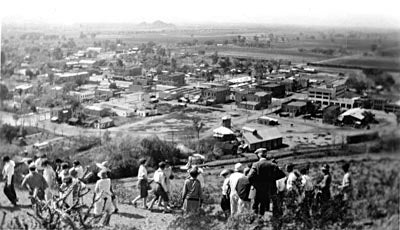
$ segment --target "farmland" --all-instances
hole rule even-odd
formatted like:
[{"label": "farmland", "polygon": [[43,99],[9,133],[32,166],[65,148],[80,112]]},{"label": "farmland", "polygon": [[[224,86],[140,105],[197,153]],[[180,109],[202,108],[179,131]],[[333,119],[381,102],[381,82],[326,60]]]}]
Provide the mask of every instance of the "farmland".
[{"label": "farmland", "polygon": [[400,59],[395,57],[393,58],[375,56],[371,57],[367,57],[355,55],[356,56],[348,56],[340,58],[329,59],[315,63],[311,63],[311,65],[321,66],[334,67],[342,68],[363,69],[377,69],[382,70],[400,72]]}]

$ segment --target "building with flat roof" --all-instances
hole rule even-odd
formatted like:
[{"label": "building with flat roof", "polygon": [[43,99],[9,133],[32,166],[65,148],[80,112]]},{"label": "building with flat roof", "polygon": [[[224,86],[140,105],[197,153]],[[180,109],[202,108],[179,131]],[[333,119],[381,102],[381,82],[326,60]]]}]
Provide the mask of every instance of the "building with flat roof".
[{"label": "building with flat roof", "polygon": [[338,80],[322,85],[309,88],[308,93],[308,99],[314,101],[323,105],[330,105],[330,101],[335,99],[344,97],[346,89],[345,80]]},{"label": "building with flat roof", "polygon": [[222,88],[213,88],[203,89],[201,93],[202,97],[206,100],[212,100],[215,104],[224,103],[228,101],[229,99],[230,92],[229,88],[224,88],[220,87]]},{"label": "building with flat roof", "polygon": [[93,90],[86,90],[84,91],[72,91],[69,93],[72,97],[76,98],[79,102],[89,101],[94,99],[95,97],[95,91]]},{"label": "building with flat roof", "polygon": [[293,115],[294,116],[298,116],[307,112],[307,102],[301,101],[293,101],[291,102],[282,104],[282,111],[287,112]]},{"label": "building with flat roof", "polygon": [[266,83],[268,84],[264,84],[258,85],[255,87],[264,91],[271,92],[271,96],[275,98],[281,98],[285,97],[286,88],[284,84],[270,83]]},{"label": "building with flat roof", "polygon": [[271,105],[271,92],[264,92],[252,90],[243,90],[239,91],[236,91],[235,96],[236,105],[240,108],[243,108],[251,110],[258,110],[267,108],[270,103]]},{"label": "building with flat roof", "polygon": [[178,87],[186,85],[185,84],[185,75],[184,73],[176,72],[176,73],[161,75],[158,76],[158,84],[169,85]]},{"label": "building with flat roof", "polygon": [[55,74],[55,78],[57,82],[72,82],[77,80],[80,79],[84,81],[88,81],[89,79],[89,73],[85,71],[86,72],[73,72],[61,73],[57,73]]}]

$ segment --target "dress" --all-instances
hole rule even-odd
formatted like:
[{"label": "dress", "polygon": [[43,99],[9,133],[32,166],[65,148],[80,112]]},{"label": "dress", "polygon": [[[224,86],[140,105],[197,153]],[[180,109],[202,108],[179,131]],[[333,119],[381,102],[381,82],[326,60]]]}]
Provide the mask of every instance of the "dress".
[{"label": "dress", "polygon": [[104,213],[102,212],[106,212],[110,213],[112,210],[112,202],[111,197],[112,193],[111,192],[111,179],[107,178],[105,179],[101,179],[96,182],[95,190],[96,194],[96,199],[100,199],[95,203],[94,207],[94,211],[95,215],[98,215]]},{"label": "dress", "polygon": [[166,167],[164,170],[165,177],[166,179],[166,184],[169,192],[170,190],[171,192],[171,181],[170,177],[172,176],[172,169],[169,165],[169,167]]},{"label": "dress", "polygon": [[139,190],[141,199],[142,198],[144,198],[148,196],[148,187],[149,187],[147,179],[147,171],[145,167],[146,166],[140,165],[138,173],[138,182],[137,186]]},{"label": "dress", "polygon": [[55,191],[54,191],[56,187],[56,174],[52,167],[50,166],[45,166],[43,170],[43,176],[46,181],[48,185],[48,187],[45,192],[46,201],[50,199],[52,195]]},{"label": "dress", "polygon": [[166,184],[165,175],[162,169],[158,169],[154,174],[154,175],[153,179],[156,184],[156,186],[154,190],[154,194],[156,197],[157,200],[161,195],[161,197],[165,202],[169,202],[168,193],[167,195],[168,189],[168,188]]},{"label": "dress", "polygon": [[197,179],[191,177],[191,178],[185,180],[185,183],[183,189],[183,193],[184,205],[183,207],[186,213],[197,212],[201,206],[202,190],[200,183]]}]

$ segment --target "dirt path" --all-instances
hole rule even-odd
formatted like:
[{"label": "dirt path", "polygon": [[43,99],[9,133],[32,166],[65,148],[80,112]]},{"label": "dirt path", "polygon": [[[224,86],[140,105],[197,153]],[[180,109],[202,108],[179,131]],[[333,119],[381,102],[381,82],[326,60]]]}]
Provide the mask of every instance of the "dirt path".
[{"label": "dirt path", "polygon": [[[170,221],[174,218],[174,214],[167,214],[156,212],[152,212],[126,204],[119,204],[119,214],[113,214],[111,217],[110,226],[121,225],[125,225],[131,228],[144,229],[166,229]],[[2,192],[4,184],[2,182],[0,185],[1,192],[0,197],[0,213],[6,213],[5,223],[6,223],[16,217],[27,220],[31,218],[27,214],[27,212],[34,213],[29,206],[30,204],[28,197],[27,191],[23,191],[18,189],[16,191],[19,201],[19,207],[15,208],[10,203]],[[89,193],[89,195],[85,196],[84,202],[89,203],[93,193]],[[1,219],[4,214],[0,214],[0,219]],[[89,187],[93,187],[95,185],[89,185]],[[9,228],[6,225],[2,227]]]}]

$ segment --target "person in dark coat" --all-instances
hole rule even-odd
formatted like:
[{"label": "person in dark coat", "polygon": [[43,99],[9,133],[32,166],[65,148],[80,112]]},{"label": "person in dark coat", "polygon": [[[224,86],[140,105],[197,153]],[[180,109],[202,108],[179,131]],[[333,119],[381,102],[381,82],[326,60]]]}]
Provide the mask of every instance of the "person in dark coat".
[{"label": "person in dark coat", "polygon": [[4,165],[2,174],[5,180],[4,190],[4,193],[12,204],[14,205],[12,206],[17,206],[17,202],[18,200],[14,187],[14,175],[15,161],[11,160],[9,156],[4,156],[3,159]]},{"label": "person in dark coat", "polygon": [[332,180],[330,172],[330,168],[328,164],[325,164],[321,169],[324,175],[322,181],[318,184],[318,188],[319,188],[321,192],[320,197],[320,202],[323,204],[327,203],[331,198],[331,194],[330,190],[331,184],[331,180]]},{"label": "person in dark coat", "polygon": [[202,200],[202,190],[200,182],[196,178],[199,174],[198,170],[195,167],[190,170],[189,175],[190,173],[190,178],[189,178],[185,180],[182,194],[182,198],[184,202],[183,207],[185,213],[189,213],[198,212],[201,206]]},{"label": "person in dark coat", "polygon": [[255,152],[259,158],[258,162],[254,163],[250,171],[248,178],[250,182],[256,190],[255,200],[252,208],[257,215],[264,216],[265,211],[269,211],[269,207],[271,199],[274,199],[277,192],[276,181],[286,176],[282,171],[281,171],[277,165],[267,160],[267,149],[260,149]]}]

